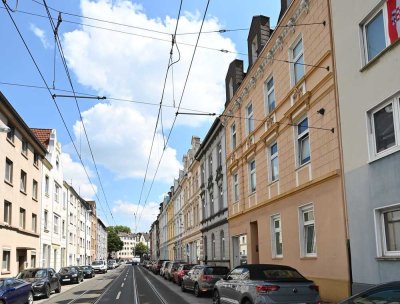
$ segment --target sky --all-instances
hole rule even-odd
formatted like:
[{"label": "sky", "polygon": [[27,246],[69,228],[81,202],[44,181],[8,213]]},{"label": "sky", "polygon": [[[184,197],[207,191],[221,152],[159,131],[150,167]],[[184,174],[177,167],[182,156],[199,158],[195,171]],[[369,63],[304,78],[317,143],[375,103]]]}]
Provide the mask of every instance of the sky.
[{"label": "sky", "polygon": [[[210,0],[203,25],[202,21],[207,5],[207,0],[183,0],[177,29],[177,21],[181,0],[151,0],[141,1],[119,0],[70,0],[66,1],[46,0],[47,11],[43,0],[7,0],[10,16],[3,3],[0,4],[0,89],[29,127],[57,129],[57,139],[62,143],[64,179],[74,187],[84,199],[96,199],[98,214],[107,225],[125,225],[137,232],[147,232],[158,213],[158,207],[182,168],[182,158],[189,149],[192,135],[204,138],[215,117],[206,116],[175,115],[180,104],[180,112],[222,113],[225,101],[225,77],[229,64],[235,59],[247,60],[247,37],[252,17],[256,15],[270,16],[270,27],[276,26],[281,0]],[[57,26],[60,11],[62,21],[57,28],[61,48],[56,45],[53,29],[48,14],[53,18],[53,27]],[[99,96],[107,99],[73,98],[73,90],[78,97]],[[177,33],[171,56],[172,36],[176,29]],[[215,32],[222,29],[231,30],[223,33]],[[170,58],[174,64],[168,69]],[[52,99],[52,94],[69,96],[59,96]],[[203,33],[199,36],[201,25]],[[163,106],[159,112],[160,102]]]}]

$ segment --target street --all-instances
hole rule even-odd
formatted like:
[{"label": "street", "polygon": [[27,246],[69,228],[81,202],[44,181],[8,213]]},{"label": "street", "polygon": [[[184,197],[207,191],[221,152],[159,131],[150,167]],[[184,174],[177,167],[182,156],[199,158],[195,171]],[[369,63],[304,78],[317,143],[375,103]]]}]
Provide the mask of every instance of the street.
[{"label": "street", "polygon": [[211,295],[204,295],[198,299],[190,292],[182,292],[179,286],[165,280],[161,277],[150,272],[140,266],[123,265],[118,268],[110,271],[106,274],[98,274],[95,278],[87,279],[78,285],[73,284],[69,285],[63,285],[62,290],[60,294],[52,294],[49,299],[36,299],[33,303],[43,303],[48,304],[53,303],[66,304],[81,303],[79,304],[88,303],[104,304],[113,303],[154,304],[164,304],[169,303],[180,304],[193,303],[200,304],[212,302]]}]

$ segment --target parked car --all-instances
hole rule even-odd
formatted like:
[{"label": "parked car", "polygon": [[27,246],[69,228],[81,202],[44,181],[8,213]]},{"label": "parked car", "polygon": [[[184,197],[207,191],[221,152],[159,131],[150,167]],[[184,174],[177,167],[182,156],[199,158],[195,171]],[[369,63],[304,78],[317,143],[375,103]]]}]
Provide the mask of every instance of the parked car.
[{"label": "parked car", "polygon": [[189,264],[181,263],[178,268],[173,274],[173,282],[178,284],[180,287],[183,277],[196,265],[194,264]]},{"label": "parked car", "polygon": [[160,270],[162,266],[165,261],[169,261],[167,260],[160,259],[158,260],[153,264],[152,271],[155,274],[160,274]]},{"label": "parked car", "polygon": [[395,282],[390,282],[377,285],[364,291],[339,302],[339,304],[346,304],[367,303],[388,303],[386,304],[395,303],[400,303],[400,281],[393,281]]},{"label": "parked car", "polygon": [[15,304],[26,304],[24,303],[33,304],[33,297],[32,284],[25,281],[13,278],[0,278],[0,303]]},{"label": "parked car", "polygon": [[181,285],[181,289],[184,293],[187,290],[193,290],[196,297],[200,297],[202,293],[213,291],[215,283],[228,274],[229,268],[222,266],[195,265],[183,278]]},{"label": "parked car", "polygon": [[61,285],[59,280],[59,276],[54,269],[50,268],[34,268],[30,269],[26,269],[16,275],[16,279],[23,280],[32,284],[32,290],[34,296],[44,296],[45,298],[49,298],[51,293],[53,290],[57,293],[61,293]]},{"label": "parked car", "polygon": [[82,266],[80,267],[82,272],[83,272],[84,278],[91,278],[95,277],[95,272],[92,266],[88,265],[84,266]]},{"label": "parked car", "polygon": [[69,267],[64,267],[60,269],[59,273],[60,281],[62,284],[69,283],[74,283],[78,284],[84,280],[84,275],[82,270],[80,266],[71,266]]},{"label": "parked car", "polygon": [[168,266],[164,273],[164,278],[170,281],[172,281],[173,277],[173,275],[177,270],[181,262],[171,262]]},{"label": "parked car", "polygon": [[231,271],[224,279],[216,282],[213,293],[213,303],[252,303],[256,304],[283,303],[307,303],[320,304],[319,289],[317,285],[303,276],[295,269],[291,267],[283,265],[259,264],[239,265]]},{"label": "parked car", "polygon": [[159,274],[160,276],[164,277],[164,273],[168,266],[171,262],[172,261],[167,260],[165,261],[164,261],[160,269]]},{"label": "parked car", "polygon": [[98,273],[107,273],[107,264],[105,260],[96,260],[92,262],[92,266],[95,272]]}]

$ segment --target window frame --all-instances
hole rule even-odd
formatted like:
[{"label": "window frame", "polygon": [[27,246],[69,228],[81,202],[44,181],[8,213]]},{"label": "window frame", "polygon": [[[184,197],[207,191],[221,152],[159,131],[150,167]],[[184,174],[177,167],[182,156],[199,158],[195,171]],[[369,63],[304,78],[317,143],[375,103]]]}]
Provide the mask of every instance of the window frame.
[{"label": "window frame", "polygon": [[[313,202],[299,207],[299,229],[300,239],[299,237],[300,243],[301,257],[317,257],[317,248],[316,231],[315,210]],[[307,252],[307,246],[306,227],[311,226],[312,224],[314,228],[313,235],[314,252]],[[310,211],[314,212],[313,213],[313,220],[311,221],[304,221],[304,214],[305,214]]]},{"label": "window frame", "polygon": [[22,208],[20,208],[19,217],[19,228],[25,230],[26,228],[26,209]]},{"label": "window frame", "polygon": [[[3,222],[11,226],[12,222],[12,203],[10,201],[4,200],[4,205],[3,203],[4,208],[3,215]],[[6,217],[7,215],[7,219],[6,221]]]},{"label": "window frame", "polygon": [[234,203],[240,202],[239,201],[240,197],[239,186],[239,179],[238,172],[234,172],[232,175],[233,191],[233,195]]},{"label": "window frame", "polygon": [[[248,135],[252,133],[255,129],[254,116],[254,112],[253,103],[251,102],[249,102],[246,107],[245,109],[246,125],[246,134]],[[249,114],[249,108],[251,108],[251,112]]]},{"label": "window frame", "polygon": [[[9,273],[11,269],[11,249],[7,249],[3,248],[2,251],[2,263],[1,272],[4,273]],[[8,260],[5,261],[4,259],[5,253],[8,253]],[[4,267],[4,262],[8,263],[7,264],[5,268]]]},{"label": "window frame", "polygon": [[[296,156],[297,168],[299,168],[308,164],[311,162],[311,142],[310,137],[309,120],[307,115],[304,115],[299,119],[297,124],[295,124],[296,148]],[[302,151],[302,145],[299,143],[304,141],[308,136],[309,154],[309,155],[308,159],[303,162],[301,153]],[[299,134],[299,127],[302,122],[307,119],[307,129]]]},{"label": "window frame", "polygon": [[44,210],[43,223],[44,227],[43,225],[44,228],[43,228],[45,232],[48,231],[48,210]]},{"label": "window frame", "polygon": [[25,157],[29,157],[28,156],[29,145],[26,139],[24,138],[22,138],[21,143],[21,154],[25,156]]},{"label": "window frame", "polygon": [[[272,252],[272,257],[275,258],[283,258],[283,245],[282,226],[282,222],[281,215],[279,214],[275,214],[271,216],[271,238],[272,246],[271,245]],[[279,255],[276,245],[276,233],[279,233],[279,237],[281,246],[281,251],[282,251]],[[275,224],[278,220],[279,222],[279,228],[275,228]]]},{"label": "window frame", "polygon": [[6,182],[12,185],[13,183],[13,161],[6,157],[5,170],[5,178],[4,178]]},{"label": "window frame", "polygon": [[[269,167],[269,178],[270,183],[273,183],[279,180],[279,147],[277,141],[275,141],[268,147]],[[276,161],[277,161],[277,175],[274,176],[274,169],[273,162]],[[273,155],[272,150],[273,146],[275,146],[276,144],[276,151]]]},{"label": "window frame", "polygon": [[232,150],[236,149],[237,145],[237,135],[236,122],[233,122],[231,125],[230,129],[231,131],[231,146]]},{"label": "window frame", "polygon": [[387,243],[384,214],[395,211],[400,211],[400,204],[393,204],[395,205],[386,206],[374,209],[375,217],[375,228],[377,247],[377,257],[400,257],[400,250],[396,251],[389,251],[387,248]]},{"label": "window frame", "polygon": [[225,241],[225,235],[224,230],[221,230],[220,233],[220,245],[221,249],[220,247],[221,260],[224,260],[226,258]]},{"label": "window frame", "polygon": [[20,191],[25,194],[26,194],[27,190],[27,173],[25,171],[21,170],[20,179]]},{"label": "window frame", "polygon": [[34,178],[32,181],[32,198],[37,201],[38,199],[38,183]]},{"label": "window frame", "polygon": [[[400,95],[395,95],[379,105],[368,111],[367,114],[368,136],[369,142],[368,146],[369,150],[369,159],[372,161],[384,157],[393,153],[400,150]],[[374,116],[375,114],[388,106],[390,104],[392,104],[393,120],[395,140],[395,144],[391,147],[379,152],[377,152]]]},{"label": "window frame", "polygon": [[7,133],[7,140],[14,145],[15,139],[15,132],[16,130],[14,125],[13,124],[9,124],[6,126],[8,126],[10,130]]},{"label": "window frame", "polygon": [[32,214],[32,231],[36,233],[37,233],[37,215],[33,213]]},{"label": "window frame", "polygon": [[60,216],[56,214],[53,214],[53,232],[58,235],[59,235],[60,226],[59,224]]},{"label": "window frame", "polygon": [[[265,114],[267,114],[272,113],[275,109],[276,105],[275,90],[275,84],[273,75],[272,75],[268,77],[264,83],[264,104]],[[270,100],[269,98],[272,94],[273,96],[273,107],[274,108],[270,109]],[[272,87],[269,89],[268,90],[268,85],[272,80]]]},{"label": "window frame", "polygon": [[[248,162],[249,183],[249,194],[252,194],[256,192],[256,184],[256,163],[255,159],[252,159],[252,160]],[[254,163],[254,168],[252,168],[252,164]],[[253,175],[254,177],[254,186],[253,183]]]},{"label": "window frame", "polygon": [[[303,72],[302,76],[298,79],[296,79],[295,66],[299,60],[302,55],[303,57],[303,63],[305,62],[304,55],[304,41],[302,35],[299,35],[294,41],[290,47],[288,51],[289,51],[289,59],[290,65],[289,63],[290,69],[290,77],[291,85],[292,87],[299,83],[299,80],[303,78],[305,74],[305,67],[302,63],[301,65],[303,70]],[[296,56],[294,55],[294,51],[300,42],[301,42],[302,46],[301,52]]]}]

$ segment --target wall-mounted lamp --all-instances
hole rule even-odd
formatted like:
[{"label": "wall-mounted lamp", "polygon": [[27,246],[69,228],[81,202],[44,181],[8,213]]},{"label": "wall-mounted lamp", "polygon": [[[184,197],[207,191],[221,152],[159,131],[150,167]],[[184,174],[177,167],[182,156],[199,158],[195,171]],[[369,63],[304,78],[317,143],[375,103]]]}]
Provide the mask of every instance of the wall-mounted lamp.
[{"label": "wall-mounted lamp", "polygon": [[321,115],[324,115],[325,111],[325,109],[323,108],[320,109],[316,112]]}]

